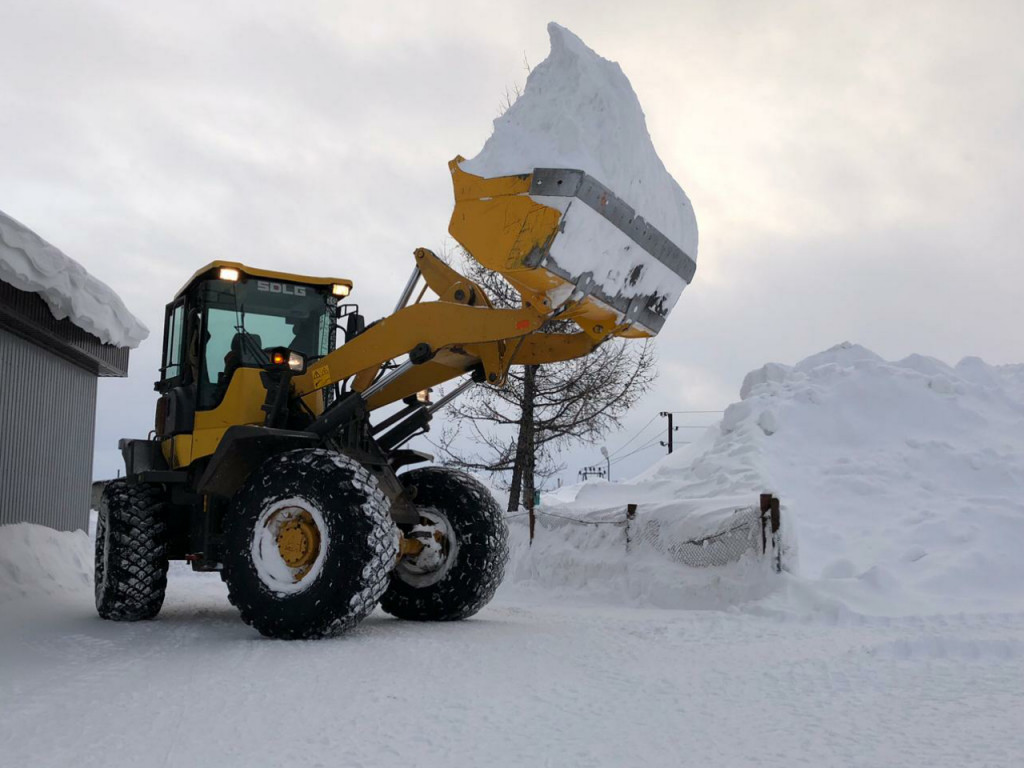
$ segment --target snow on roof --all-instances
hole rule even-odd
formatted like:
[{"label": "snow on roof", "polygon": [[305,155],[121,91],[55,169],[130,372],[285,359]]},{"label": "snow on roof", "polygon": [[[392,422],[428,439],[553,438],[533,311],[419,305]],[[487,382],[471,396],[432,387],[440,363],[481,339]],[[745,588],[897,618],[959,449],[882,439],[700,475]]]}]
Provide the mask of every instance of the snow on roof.
[{"label": "snow on roof", "polygon": [[77,326],[99,338],[102,342],[116,346],[134,348],[149,335],[149,330],[126,307],[118,295],[108,286],[88,273],[81,265],[41,238],[27,227],[0,211],[0,279],[20,290],[39,294],[57,320],[68,318]]}]

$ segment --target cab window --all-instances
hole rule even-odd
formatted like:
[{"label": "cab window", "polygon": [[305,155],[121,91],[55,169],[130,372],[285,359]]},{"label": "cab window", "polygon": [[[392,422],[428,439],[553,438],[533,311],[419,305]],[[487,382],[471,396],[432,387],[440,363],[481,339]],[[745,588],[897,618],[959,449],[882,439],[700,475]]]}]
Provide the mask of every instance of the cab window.
[{"label": "cab window", "polygon": [[261,283],[252,280],[235,283],[213,280],[204,289],[204,351],[199,385],[198,408],[211,409],[221,402],[235,370],[244,367],[260,367],[266,364],[269,350],[276,347],[284,347],[300,353],[309,359],[321,357],[329,353],[334,337],[333,299],[310,288],[295,285],[290,292],[260,290]]}]

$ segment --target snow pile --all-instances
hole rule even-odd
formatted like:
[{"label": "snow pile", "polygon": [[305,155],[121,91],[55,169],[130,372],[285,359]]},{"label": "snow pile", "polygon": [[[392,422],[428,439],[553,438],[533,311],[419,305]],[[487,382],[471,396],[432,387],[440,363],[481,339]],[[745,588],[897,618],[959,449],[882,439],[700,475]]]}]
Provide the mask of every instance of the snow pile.
[{"label": "snow pile", "polygon": [[0,211],[0,279],[20,290],[39,294],[47,304],[56,319],[69,318],[77,326],[99,338],[102,342],[116,346],[134,348],[149,335],[149,331],[125,306],[121,299],[111,288],[88,273],[83,267],[20,223]]},{"label": "snow pile", "polygon": [[754,446],[773,489],[795,508],[803,575],[826,580],[823,588],[867,610],[886,610],[919,602],[934,610],[1001,609],[1024,604],[1024,563],[1017,550],[1024,537],[1024,366],[991,366],[969,357],[953,368],[933,358],[914,355],[892,364],[858,345],[844,344],[793,366],[752,372],[745,382],[746,398],[726,410],[716,446],[694,466],[713,477],[729,473],[726,446]]},{"label": "snow pile", "polygon": [[1024,607],[1024,560],[1018,552],[1024,537],[1024,366],[991,366],[969,357],[954,368],[932,358],[915,355],[890,363],[862,347],[845,343],[791,366],[771,363],[747,375],[741,397],[699,441],[667,457],[633,481],[614,486],[590,484],[566,490],[547,507],[565,514],[588,515],[599,509],[621,508],[626,501],[675,509],[686,516],[688,500],[773,492],[784,501],[783,529],[789,533],[788,569],[797,570],[792,544],[798,543],[800,580],[789,580],[787,589],[819,605],[824,601],[865,612],[1009,610]]},{"label": "snow pile", "polygon": [[[692,205],[681,187],[670,175],[654,149],[637,96],[619,65],[599,56],[570,31],[554,23],[547,25],[552,46],[550,55],[530,73],[522,96],[494,122],[494,132],[477,156],[461,164],[462,170],[485,177],[528,173],[539,167],[581,169],[600,181],[695,260],[697,255],[697,226]],[[595,282],[609,295],[662,294],[666,312],[672,308],[685,285],[684,280],[651,257],[642,258],[636,245],[585,204],[576,202],[564,219],[564,234],[556,237],[549,255],[562,268],[576,276],[593,270]],[[572,198],[542,196],[535,200],[565,212]]]},{"label": "snow pile", "polygon": [[[686,567],[672,556],[671,548],[706,535],[708,531],[720,529],[721,521],[733,516],[738,508],[751,505],[749,496],[708,500],[667,500],[641,505],[629,528],[631,541],[628,550],[624,521],[626,502],[612,505],[617,493],[611,492],[597,505],[576,504],[558,505],[548,500],[538,513],[534,542],[530,544],[527,517],[521,516],[510,520],[510,561],[505,580],[557,592],[585,593],[604,600],[666,608],[720,608],[765,597],[775,588],[771,560],[759,556],[760,543],[750,539],[760,534],[759,528],[745,528],[737,532],[737,561],[714,567]],[[643,537],[653,526],[664,546],[656,547]],[[602,482],[587,485],[587,489],[610,491],[615,487]],[[702,549],[694,547],[698,557]]]},{"label": "snow pile", "polygon": [[44,594],[51,595],[92,589],[93,550],[91,537],[83,531],[63,532],[28,523],[0,526],[0,603],[23,597]]}]

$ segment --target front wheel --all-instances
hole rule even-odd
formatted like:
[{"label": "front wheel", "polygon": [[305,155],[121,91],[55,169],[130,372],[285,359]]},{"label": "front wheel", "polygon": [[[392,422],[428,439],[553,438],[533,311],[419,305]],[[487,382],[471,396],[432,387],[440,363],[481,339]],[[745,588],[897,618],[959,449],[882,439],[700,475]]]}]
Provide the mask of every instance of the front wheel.
[{"label": "front wheel", "polygon": [[250,477],[236,495],[225,523],[224,577],[231,602],[239,609],[242,619],[266,636],[289,639],[314,638],[338,634],[356,625],[373,610],[385,589],[397,555],[397,533],[389,514],[389,506],[375,479],[357,462],[341,454],[323,449],[299,449],[268,458]]},{"label": "front wheel", "polygon": [[109,481],[103,493],[97,519],[95,546],[94,593],[97,611],[101,618],[116,621],[137,621],[155,618],[163,604],[167,579],[168,561],[166,550],[166,495],[161,486],[146,484],[128,484],[124,478]]},{"label": "front wheel", "polygon": [[440,467],[428,467],[409,472],[400,478],[406,486],[415,489],[414,501],[420,514],[420,523],[405,533],[406,537],[420,540],[424,545],[416,555],[403,557],[392,573],[389,586],[381,600],[381,608],[397,618],[424,621],[443,621],[463,619],[475,614],[490,601],[502,580],[508,555],[507,528],[501,509],[486,487],[468,474]]}]

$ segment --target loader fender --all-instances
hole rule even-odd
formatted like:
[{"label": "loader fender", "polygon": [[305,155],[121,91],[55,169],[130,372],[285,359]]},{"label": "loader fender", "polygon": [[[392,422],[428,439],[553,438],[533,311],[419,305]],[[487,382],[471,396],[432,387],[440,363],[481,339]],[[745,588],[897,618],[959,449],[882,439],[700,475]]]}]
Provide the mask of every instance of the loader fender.
[{"label": "loader fender", "polygon": [[278,429],[249,425],[235,425],[226,431],[197,485],[198,493],[230,497],[239,489],[253,471],[271,456],[302,447],[312,448],[319,445],[320,437],[309,432]]}]

